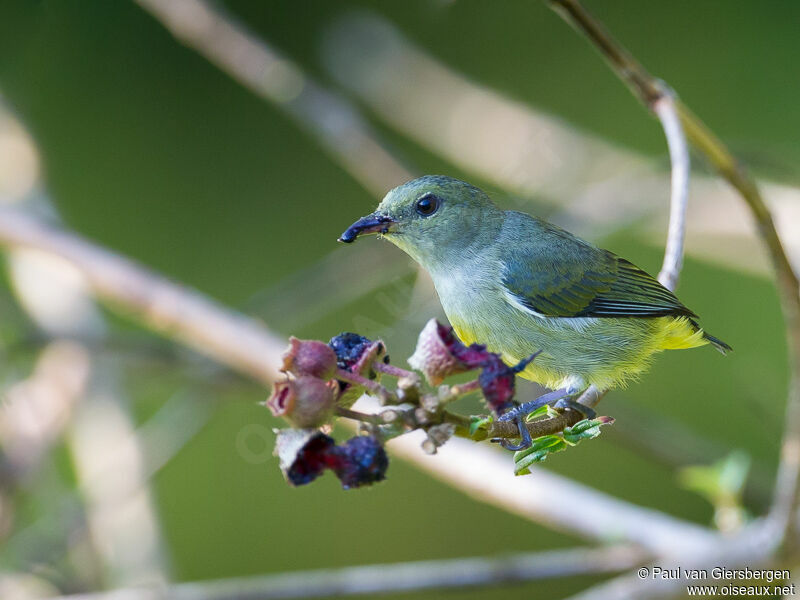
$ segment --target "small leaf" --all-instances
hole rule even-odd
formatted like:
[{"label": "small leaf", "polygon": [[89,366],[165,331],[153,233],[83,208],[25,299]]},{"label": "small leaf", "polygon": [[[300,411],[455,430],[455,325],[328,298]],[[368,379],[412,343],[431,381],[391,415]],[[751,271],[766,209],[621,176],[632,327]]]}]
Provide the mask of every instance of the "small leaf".
[{"label": "small leaf", "polygon": [[534,453],[553,445],[561,441],[561,436],[554,434],[552,435],[546,435],[538,437],[532,440],[531,446],[515,453],[515,462],[519,459],[523,458],[532,453]]},{"label": "small leaf", "polygon": [[559,412],[554,409],[549,405],[545,405],[526,415],[526,421],[530,422],[538,419],[543,417],[546,418],[553,418],[559,416]]},{"label": "small leaf", "polygon": [[493,417],[491,415],[487,416],[474,416],[470,417],[469,432],[469,436],[474,436],[478,430],[488,427],[493,421]]},{"label": "small leaf", "polygon": [[535,463],[544,461],[550,454],[564,450],[567,446],[563,439],[555,435],[553,436],[542,436],[547,439],[543,444],[539,444],[540,447],[534,450],[531,448],[521,451],[515,454],[515,474],[524,474],[524,472],[529,472],[529,467]]},{"label": "small leaf", "polygon": [[600,426],[614,423],[614,419],[609,417],[598,417],[594,419],[584,419],[571,427],[567,427],[559,434],[546,435],[534,439],[530,447],[516,452],[514,458],[516,475],[530,474],[529,467],[535,463],[544,461],[550,454],[562,451],[569,447],[577,444],[584,439],[591,439],[600,435]]},{"label": "small leaf", "polygon": [[600,427],[603,425],[613,424],[614,420],[608,417],[598,417],[594,419],[585,419],[570,427],[566,427],[563,431],[563,437],[569,444],[574,445],[583,439],[592,439],[600,435]]}]

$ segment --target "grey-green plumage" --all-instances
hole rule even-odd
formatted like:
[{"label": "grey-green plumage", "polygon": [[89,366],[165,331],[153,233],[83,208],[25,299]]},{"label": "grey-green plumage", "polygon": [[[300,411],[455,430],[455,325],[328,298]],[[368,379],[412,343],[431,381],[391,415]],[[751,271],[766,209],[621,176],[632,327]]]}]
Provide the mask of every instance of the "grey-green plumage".
[{"label": "grey-green plumage", "polygon": [[431,275],[447,317],[464,343],[479,342],[502,354],[510,362],[516,362],[538,350],[543,351],[522,375],[548,386],[581,389],[592,383],[604,388],[620,384],[646,370],[654,354],[664,349],[685,348],[711,343],[724,352],[730,347],[703,332],[693,319],[696,315],[655,279],[631,263],[534,216],[497,208],[483,191],[464,182],[441,176],[424,176],[390,191],[373,214],[358,221],[340,238],[351,242],[361,233],[379,232],[419,262]]},{"label": "grey-green plumage", "polygon": [[523,213],[508,211],[506,217],[512,227],[529,241],[526,245],[507,253],[503,283],[520,302],[537,313],[553,317],[651,317],[672,315],[697,316],[654,278],[631,263],[606,250],[600,249],[551,224]]}]

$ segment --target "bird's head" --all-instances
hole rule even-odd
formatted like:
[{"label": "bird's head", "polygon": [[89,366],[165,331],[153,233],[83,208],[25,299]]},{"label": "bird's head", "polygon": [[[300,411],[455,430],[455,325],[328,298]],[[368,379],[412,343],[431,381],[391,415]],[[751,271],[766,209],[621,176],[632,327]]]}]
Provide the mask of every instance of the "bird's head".
[{"label": "bird's head", "polygon": [[428,175],[408,182],[391,190],[384,198],[375,211],[352,224],[339,238],[340,242],[351,243],[361,235],[378,233],[396,245],[429,270],[437,266],[447,264],[462,255],[469,248],[478,246],[495,233],[492,225],[499,221],[501,213],[482,190],[467,183],[449,177]]}]

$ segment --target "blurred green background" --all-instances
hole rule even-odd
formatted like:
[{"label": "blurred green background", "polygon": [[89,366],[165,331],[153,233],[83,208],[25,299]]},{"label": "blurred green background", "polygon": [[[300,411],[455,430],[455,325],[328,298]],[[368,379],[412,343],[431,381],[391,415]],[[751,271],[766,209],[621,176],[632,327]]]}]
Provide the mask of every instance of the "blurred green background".
[{"label": "blurred green background", "polygon": [[[336,237],[378,201],[276,105],[260,99],[169,34],[157,21],[131,2],[7,0],[0,5],[0,93],[39,147],[43,183],[65,223],[85,236],[230,305],[262,317],[276,332],[325,339],[356,326],[363,335],[383,335],[398,364],[413,351],[413,333],[390,328],[397,318],[420,324],[439,312],[406,315],[414,275],[405,258],[383,245],[375,250],[406,274],[328,308],[324,299],[371,276],[348,266],[349,249],[337,249]],[[115,315],[102,348],[119,368],[118,382],[137,424],[144,424],[177,393],[202,415],[203,425],[152,477],[153,498],[163,543],[163,570],[175,582],[325,567],[541,550],[574,545],[576,540],[473,500],[396,460],[387,481],[371,489],[344,492],[330,475],[305,488],[291,489],[283,481],[274,459],[247,462],[237,446],[243,427],[281,425],[259,404],[268,392],[147,333]],[[619,421],[597,440],[555,456],[544,467],[624,499],[707,525],[714,511],[705,499],[678,486],[676,472],[681,465],[713,462],[735,447],[747,451],[755,468],[745,500],[752,513],[763,511],[777,457],[785,391],[785,351],[778,303],[767,272],[747,273],[689,256],[678,293],[710,330],[736,348],[726,359],[707,349],[666,354],[640,383],[610,395],[600,407]],[[338,87],[322,57],[322,40],[339,17],[362,8],[389,21],[417,47],[469,79],[657,162],[668,179],[665,147],[660,129],[588,45],[541,2],[528,0],[368,2],[225,2],[225,8],[325,86]],[[798,182],[800,91],[794,77],[800,4],[790,1],[717,0],[657,2],[617,1],[586,3],[652,72],[668,81],[687,103],[762,176],[792,186]],[[0,570],[35,573],[67,592],[114,583],[108,572],[83,568],[72,544],[82,521],[80,504],[66,502],[77,482],[67,441],[62,440],[14,496],[15,513],[0,546]],[[3,284],[3,378],[7,383],[29,371],[41,337],[12,300],[9,280]],[[396,155],[420,172],[441,172],[483,181],[380,119],[364,105],[363,112]],[[485,590],[404,594],[397,598],[502,598],[511,593],[561,597],[584,588],[592,578],[573,578]],[[592,238],[654,273],[662,258],[657,239],[648,244],[634,224],[606,238]],[[332,287],[310,295],[322,261],[341,270]],[[249,439],[256,454],[269,454],[270,439]],[[526,209],[544,214],[554,209],[533,203]],[[499,202],[517,201],[501,192]],[[387,296],[400,310],[388,309]]]}]

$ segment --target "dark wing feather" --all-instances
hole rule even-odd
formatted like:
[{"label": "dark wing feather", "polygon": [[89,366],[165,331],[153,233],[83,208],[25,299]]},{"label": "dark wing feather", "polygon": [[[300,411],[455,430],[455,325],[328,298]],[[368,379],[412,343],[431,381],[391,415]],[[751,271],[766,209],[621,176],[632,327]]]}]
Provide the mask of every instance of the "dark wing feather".
[{"label": "dark wing feather", "polygon": [[540,222],[536,225],[545,229],[538,234],[548,237],[545,245],[534,244],[528,252],[516,252],[504,261],[503,285],[516,301],[535,312],[551,317],[654,317],[672,315],[696,316],[678,300],[676,296],[651,276],[631,263],[605,250],[599,249],[551,225]]},{"label": "dark wing feather", "polygon": [[682,304],[675,295],[651,276],[628,261],[609,253],[614,258],[617,268],[616,277],[607,290],[600,292],[587,306],[583,311],[575,316],[609,317],[621,316],[626,317],[653,317],[670,315],[696,317],[694,313]]}]

